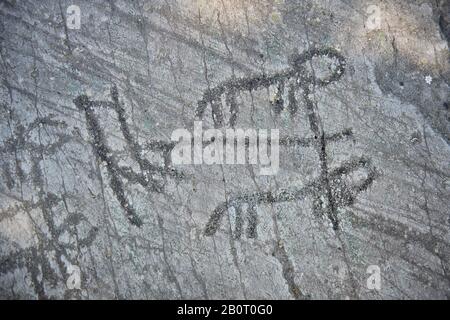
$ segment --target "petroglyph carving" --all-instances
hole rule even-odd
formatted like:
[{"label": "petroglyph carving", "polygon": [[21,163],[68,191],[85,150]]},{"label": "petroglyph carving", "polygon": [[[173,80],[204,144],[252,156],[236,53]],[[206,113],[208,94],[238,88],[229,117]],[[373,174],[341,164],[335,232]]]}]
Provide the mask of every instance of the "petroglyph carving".
[{"label": "petroglyph carving", "polygon": [[[92,101],[85,95],[81,95],[74,100],[75,105],[85,114],[88,130],[93,140],[93,145],[95,153],[98,159],[105,164],[108,173],[110,178],[110,186],[124,211],[130,223],[138,227],[142,225],[142,221],[126,196],[124,186],[120,176],[131,182],[139,184],[150,192],[163,192],[166,177],[171,177],[175,179],[182,179],[184,175],[180,172],[174,169],[169,166],[169,156],[174,144],[160,141],[153,141],[148,143],[146,147],[155,152],[160,152],[164,159],[165,164],[162,166],[153,164],[148,160],[142,157],[142,147],[134,138],[127,123],[124,108],[119,100],[119,96],[116,86],[113,86],[111,90],[112,101]],[[119,123],[120,129],[132,158],[139,165],[140,173],[136,173],[132,168],[119,165],[117,159],[112,155],[112,151],[106,140],[104,132],[94,111],[94,108],[108,108],[114,110],[117,116]]]},{"label": "petroglyph carving", "polygon": [[[338,209],[352,204],[357,195],[368,188],[373,182],[376,176],[376,169],[370,164],[370,160],[363,157],[342,164],[338,169],[330,171],[326,152],[327,144],[352,136],[352,131],[348,129],[331,135],[326,134],[323,127],[314,100],[309,96],[316,87],[323,87],[340,79],[345,71],[345,58],[338,52],[332,48],[318,49],[314,48],[298,55],[294,55],[291,60],[292,65],[290,69],[270,75],[261,75],[248,78],[232,79],[223,83],[216,87],[205,92],[202,100],[198,102],[197,116],[203,119],[207,104],[211,106],[213,120],[216,127],[226,125],[235,126],[238,112],[236,101],[236,94],[237,90],[251,91],[276,85],[277,91],[276,98],[272,103],[275,113],[279,113],[285,109],[285,103],[283,99],[285,88],[288,87],[288,102],[287,107],[292,115],[298,111],[299,106],[296,96],[297,90],[302,89],[303,102],[308,118],[309,128],[314,136],[313,140],[295,137],[286,137],[281,139],[280,145],[313,146],[319,157],[320,177],[303,188],[291,188],[270,192],[249,193],[241,196],[232,197],[227,203],[223,203],[216,207],[205,228],[204,235],[211,236],[217,231],[223,214],[229,210],[233,210],[236,218],[235,225],[235,236],[240,237],[242,230],[242,217],[243,205],[248,206],[246,211],[248,220],[247,234],[248,238],[255,238],[257,233],[257,205],[291,201],[300,201],[309,195],[313,196],[313,210],[316,215],[326,215],[330,221],[335,231],[339,229]],[[311,65],[312,72],[307,72],[306,63],[311,61],[315,57],[325,57],[336,61],[334,69],[330,68],[331,74],[323,79],[317,78]],[[365,169],[367,178],[355,185],[347,185],[344,181],[344,177],[357,169]],[[220,102],[224,94],[225,100],[230,109],[230,116],[227,124],[224,120],[222,106]]]},{"label": "petroglyph carving", "polygon": [[[296,94],[302,88],[304,99],[309,99],[308,96],[311,92],[310,85],[324,87],[340,79],[344,72],[346,64],[343,56],[337,51],[331,48],[318,49],[314,48],[303,53],[294,55],[290,58],[291,67],[285,70],[271,74],[263,74],[250,77],[240,78],[234,78],[223,82],[215,87],[205,91],[202,98],[198,103],[196,111],[196,116],[201,119],[205,116],[205,112],[208,105],[211,107],[211,114],[215,127],[220,127],[228,125],[233,127],[236,123],[239,112],[237,100],[237,95],[241,92],[251,92],[262,89],[267,89],[273,86],[276,86],[276,95],[272,105],[274,111],[279,114],[286,106],[292,116],[297,112],[299,107]],[[311,61],[314,57],[321,58],[329,58],[335,68],[330,65],[331,74],[323,79],[317,78],[313,73],[308,72],[306,63]],[[230,115],[227,123],[224,114],[224,107],[222,104],[223,97],[225,101],[225,105],[229,107]],[[287,89],[287,107],[283,98]]]},{"label": "petroglyph carving", "polygon": [[[302,90],[302,100],[308,117],[309,127],[315,138],[305,138],[286,136],[280,138],[280,145],[285,146],[313,147],[319,155],[321,172],[320,177],[301,189],[289,188],[273,192],[251,193],[230,199],[228,203],[220,204],[213,213],[205,229],[205,235],[212,235],[217,231],[222,215],[228,210],[235,210],[236,220],[235,234],[238,238],[242,232],[242,211],[246,211],[248,220],[247,237],[256,238],[257,216],[256,209],[258,205],[276,202],[299,201],[310,195],[314,198],[314,213],[318,215],[326,215],[331,222],[334,230],[338,230],[339,224],[336,210],[352,204],[356,195],[368,188],[376,177],[376,171],[369,159],[361,158],[342,164],[338,169],[329,172],[326,151],[327,144],[344,140],[354,135],[350,128],[333,134],[326,134],[322,127],[315,103],[310,96],[315,87],[323,87],[340,79],[345,71],[345,59],[339,52],[330,48],[312,49],[291,58],[291,68],[269,75],[263,74],[259,76],[229,80],[205,92],[197,107],[196,115],[199,119],[204,117],[207,106],[211,105],[211,114],[215,127],[235,126],[238,114],[237,94],[241,91],[253,91],[274,86],[278,89],[272,106],[277,115],[286,108],[284,98],[287,89],[287,108],[292,116],[296,114],[300,106],[296,98],[298,90]],[[96,156],[105,164],[110,178],[110,186],[129,220],[134,225],[141,226],[142,222],[127,198],[121,177],[138,184],[152,192],[163,192],[166,176],[181,180],[185,175],[170,167],[170,153],[174,146],[173,142],[154,141],[149,143],[144,147],[156,152],[160,152],[165,160],[163,166],[156,165],[141,156],[142,146],[138,144],[132,135],[126,120],[125,111],[119,99],[117,89],[114,85],[111,91],[112,101],[92,101],[84,94],[73,101],[77,107],[85,113],[88,129],[93,139]],[[141,173],[137,173],[129,167],[119,165],[106,141],[104,132],[94,112],[94,108],[109,108],[116,112],[122,134],[133,159],[139,166]],[[333,66],[328,68],[332,72],[324,78],[319,78],[312,72],[307,70],[306,64],[315,57],[331,59]],[[367,178],[358,185],[350,186],[341,181],[344,176],[360,168],[365,169]],[[224,118],[222,99],[231,112],[227,123]]]},{"label": "petroglyph carving", "polygon": [[[215,234],[219,227],[221,219],[225,212],[233,210],[236,218],[234,234],[236,238],[241,238],[244,212],[246,214],[247,220],[247,226],[246,233],[248,238],[255,238],[257,234],[257,207],[264,204],[269,205],[273,203],[284,202],[302,201],[309,196],[313,197],[313,210],[315,215],[322,216],[325,212],[330,219],[335,230],[337,230],[339,223],[336,216],[331,215],[339,208],[343,208],[352,204],[359,193],[366,190],[373,182],[377,174],[375,168],[370,164],[370,160],[361,157],[345,163],[338,168],[329,172],[328,177],[328,182],[324,180],[323,176],[315,180],[301,188],[295,188],[281,189],[273,191],[250,193],[230,198],[227,202],[223,203],[216,207],[205,228],[205,235],[210,236]],[[365,170],[366,177],[354,185],[350,185],[345,182],[345,177],[360,169]],[[329,191],[332,196],[324,201],[322,196],[328,194]]]},{"label": "petroglyph carving", "polygon": [[[37,180],[41,174],[40,164],[45,157],[50,157],[60,150],[71,138],[65,131],[67,127],[66,123],[60,120],[56,120],[54,115],[50,114],[45,116],[39,114],[32,122],[26,123],[22,122],[17,115],[6,103],[0,104],[0,112],[1,120],[6,122],[6,126],[10,133],[10,137],[4,140],[0,147],[1,165],[1,172],[0,176],[5,179],[6,185],[9,191],[30,179]],[[50,137],[49,132],[55,133]],[[17,176],[18,181],[13,178]],[[29,171],[25,170],[28,166]],[[26,164],[29,160],[30,164]]]},{"label": "petroglyph carving", "polygon": [[[67,132],[67,126],[65,122],[57,119],[51,114],[44,115],[38,109],[36,118],[30,122],[20,119],[19,115],[6,104],[0,104],[1,124],[6,124],[10,137],[4,140],[0,148],[1,176],[6,178],[6,186],[11,192],[0,190],[15,202],[0,210],[0,222],[17,220],[25,229],[30,225],[38,241],[36,246],[25,247],[25,243],[8,254],[0,256],[0,276],[25,267],[29,273],[33,289],[39,299],[47,299],[51,297],[46,290],[52,287],[56,287],[58,282],[66,271],[66,262],[76,263],[73,252],[91,246],[98,234],[98,229],[92,226],[84,215],[75,211],[68,212],[67,199],[71,198],[71,194],[65,190],[60,195],[48,191],[48,186],[46,169],[49,163],[59,157],[59,153],[64,154],[63,149],[72,138]],[[79,226],[87,230],[84,236],[74,234]],[[11,240],[4,234],[0,234],[0,243]],[[15,216],[25,212],[26,219],[22,221]],[[37,194],[26,194],[23,190],[36,190]],[[63,237],[71,241],[59,241]],[[62,212],[61,208],[65,208],[66,216]],[[52,251],[51,255],[43,254]],[[32,241],[31,237],[25,241]],[[19,191],[17,196],[14,191]],[[22,238],[23,234],[17,234]]]}]

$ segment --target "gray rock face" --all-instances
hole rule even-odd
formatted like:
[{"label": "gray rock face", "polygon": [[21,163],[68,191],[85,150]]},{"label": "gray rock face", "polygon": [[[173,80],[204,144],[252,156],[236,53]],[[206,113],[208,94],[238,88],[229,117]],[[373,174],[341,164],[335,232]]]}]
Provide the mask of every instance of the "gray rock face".
[{"label": "gray rock face", "polygon": [[[446,1],[297,1],[289,0],[223,1],[219,0],[123,1],[11,1],[0,1],[0,297],[4,299],[178,299],[335,299],[450,298],[450,146],[448,18]],[[172,132],[177,129],[193,130],[195,120],[202,120],[203,128],[280,129],[280,169],[276,175],[260,176],[257,165],[177,165],[171,162]]]}]

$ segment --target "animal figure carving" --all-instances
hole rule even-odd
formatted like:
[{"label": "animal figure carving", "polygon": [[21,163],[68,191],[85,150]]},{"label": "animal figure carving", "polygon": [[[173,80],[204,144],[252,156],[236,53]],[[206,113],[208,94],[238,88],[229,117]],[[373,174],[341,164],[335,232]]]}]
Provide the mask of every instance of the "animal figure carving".
[{"label": "animal figure carving", "polygon": [[[326,215],[331,222],[335,231],[339,229],[338,209],[352,204],[356,196],[370,186],[376,177],[376,170],[367,158],[361,157],[344,163],[337,169],[329,171],[326,150],[328,144],[342,141],[353,136],[351,129],[345,129],[340,132],[328,134],[323,129],[314,100],[310,96],[315,88],[324,87],[340,79],[345,71],[345,58],[336,50],[330,48],[312,49],[291,58],[291,68],[268,75],[264,74],[243,78],[233,78],[205,91],[197,106],[196,117],[202,119],[206,116],[207,107],[210,106],[212,119],[216,128],[227,126],[235,127],[239,114],[237,94],[244,91],[251,92],[276,86],[276,96],[271,106],[277,115],[286,109],[294,116],[303,104],[308,118],[309,128],[313,134],[314,138],[303,138],[291,136],[280,137],[280,146],[313,147],[319,156],[320,177],[301,188],[285,188],[275,191],[252,193],[231,197],[229,201],[218,205],[211,216],[205,228],[204,235],[211,236],[217,232],[222,217],[228,210],[234,210],[236,218],[235,233],[238,238],[242,234],[243,210],[247,215],[248,226],[246,234],[250,238],[255,238],[257,234],[257,206],[278,202],[300,201],[309,196],[313,197],[313,210],[316,215]],[[111,90],[111,101],[93,101],[83,94],[74,100],[75,105],[85,114],[88,130],[92,137],[97,158],[105,164],[110,178],[110,186],[129,220],[133,225],[141,226],[142,222],[126,196],[122,178],[142,186],[150,192],[163,192],[166,178],[184,179],[186,175],[170,167],[170,153],[174,147],[175,143],[156,140],[145,145],[153,151],[161,153],[165,165],[156,165],[141,156],[143,148],[133,137],[126,120],[124,107],[119,100],[117,88],[113,86]],[[116,113],[120,129],[132,158],[139,165],[140,173],[135,172],[131,167],[120,166],[114,156],[105,138],[105,134],[94,111],[95,108],[113,109]],[[332,63],[329,76],[322,78],[316,77],[312,63],[313,58],[328,58]],[[342,179],[359,169],[363,169],[366,174],[366,179],[355,185],[347,185]],[[225,106],[229,108],[229,116],[227,121],[224,115]],[[309,72],[306,63],[311,63]],[[301,89],[301,99],[297,100]]]},{"label": "animal figure carving", "polygon": [[[345,163],[340,167],[329,172],[328,177],[329,184],[325,183],[322,176],[301,188],[284,188],[276,191],[272,191],[249,193],[233,197],[216,207],[207,224],[204,231],[205,235],[210,236],[214,235],[218,230],[221,219],[225,212],[233,210],[236,218],[234,234],[237,239],[242,235],[243,215],[245,214],[247,218],[247,226],[246,233],[248,238],[255,238],[257,234],[257,208],[261,205],[269,205],[273,203],[300,201],[305,199],[309,196],[313,196],[313,210],[316,216],[322,215],[324,211],[327,212],[334,209],[343,208],[352,204],[359,193],[367,189],[373,182],[377,174],[374,167],[370,165],[370,160],[360,157]],[[366,173],[366,178],[354,185],[348,185],[345,181],[345,176],[350,174],[362,168]],[[332,203],[325,203],[320,197],[328,192],[327,188],[329,188],[332,195]],[[337,230],[338,226],[338,219],[332,220],[334,230]]]},{"label": "animal figure carving", "polygon": [[[328,143],[341,140],[352,135],[350,128],[328,136],[324,130],[314,100],[309,96],[317,88],[324,87],[340,79],[345,72],[345,58],[336,50],[329,48],[321,49],[313,48],[301,54],[295,55],[291,58],[291,68],[269,75],[263,74],[250,77],[228,80],[211,89],[206,90],[202,99],[198,103],[196,116],[202,119],[209,104],[211,108],[211,114],[215,127],[229,126],[234,127],[239,113],[236,97],[239,92],[246,91],[250,92],[275,86],[277,91],[272,107],[277,115],[287,107],[291,115],[296,114],[302,101],[308,118],[309,128],[314,135],[314,139],[303,139],[296,137],[285,137],[280,140],[280,145],[288,146],[295,143],[299,146],[313,146],[319,156],[320,177],[303,188],[288,188],[273,192],[250,193],[233,197],[227,202],[216,207],[205,228],[204,233],[208,236],[215,234],[218,229],[221,218],[226,211],[233,210],[236,218],[235,225],[235,236],[240,237],[242,230],[242,213],[244,205],[248,206],[246,210],[248,222],[247,236],[255,239],[257,232],[257,205],[291,201],[299,201],[311,194],[314,198],[314,212],[326,215],[331,222],[334,230],[339,229],[338,209],[352,204],[357,194],[367,189],[373,182],[376,177],[376,169],[370,164],[370,160],[363,157],[342,164],[338,169],[330,171],[326,151]],[[327,58],[335,61],[334,69],[330,67],[331,73],[326,78],[316,78],[312,64],[312,58]],[[342,179],[356,169],[365,169],[367,176],[360,184],[352,186],[346,185]],[[222,100],[225,100],[225,105],[229,107],[230,113],[228,123],[224,119]],[[302,100],[297,102],[298,90],[302,90]],[[283,98],[287,89],[287,105]],[[309,62],[311,71],[306,68]]]},{"label": "animal figure carving", "polygon": [[[311,85],[320,87],[324,87],[340,79],[344,73],[346,64],[345,59],[339,52],[331,48],[318,49],[314,48],[303,53],[291,56],[291,67],[285,70],[271,74],[262,74],[249,77],[239,78],[235,78],[225,81],[214,87],[205,91],[202,98],[198,103],[196,111],[196,115],[199,119],[204,117],[208,104],[211,108],[211,114],[215,127],[220,127],[228,125],[233,127],[236,123],[239,112],[237,100],[237,95],[241,92],[253,92],[257,90],[270,88],[275,85],[277,93],[273,103],[274,112],[279,113],[287,107],[292,116],[298,111],[299,105],[295,94],[302,88],[304,99],[309,99],[308,96],[311,92]],[[336,65],[334,69],[328,77],[321,79],[308,72],[305,64],[312,61],[313,57],[320,58],[328,58],[336,61]],[[228,123],[225,122],[223,100],[225,100],[225,105],[229,107],[230,114]],[[287,106],[284,100],[285,90],[287,90]]]}]

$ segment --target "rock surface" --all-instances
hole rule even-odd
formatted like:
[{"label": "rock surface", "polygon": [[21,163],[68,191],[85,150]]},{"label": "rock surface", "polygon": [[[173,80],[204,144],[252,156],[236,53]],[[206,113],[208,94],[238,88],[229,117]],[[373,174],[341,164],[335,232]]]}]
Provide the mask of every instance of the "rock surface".
[{"label": "rock surface", "polygon": [[[267,0],[177,0],[13,1],[0,1],[0,298],[115,299],[335,299],[450,298],[450,149],[448,9],[447,1]],[[192,130],[195,119],[202,120],[204,128],[280,129],[280,170],[276,176],[260,176],[254,165],[173,165],[170,158],[172,131],[181,128]],[[80,8],[80,29],[73,28],[71,4]],[[372,287],[379,270],[381,283]]]}]

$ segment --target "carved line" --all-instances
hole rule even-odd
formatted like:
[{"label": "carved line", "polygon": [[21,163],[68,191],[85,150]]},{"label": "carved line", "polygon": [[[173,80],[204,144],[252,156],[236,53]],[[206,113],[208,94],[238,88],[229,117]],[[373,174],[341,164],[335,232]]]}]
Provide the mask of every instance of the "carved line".
[{"label": "carved line", "polygon": [[[106,164],[106,168],[110,177],[110,186],[124,211],[130,223],[138,227],[142,226],[142,221],[126,197],[123,184],[119,176],[121,176],[132,182],[137,183],[153,192],[163,192],[164,188],[164,178],[169,177],[180,179],[184,178],[183,173],[168,167],[167,163],[168,156],[174,145],[165,143],[160,141],[149,144],[149,148],[155,151],[162,151],[165,162],[165,166],[160,166],[152,164],[141,156],[142,147],[138,144],[132,135],[126,120],[125,111],[121,103],[120,103],[116,86],[112,86],[111,92],[112,102],[106,101],[92,101],[85,95],[81,95],[74,100],[75,105],[85,114],[88,130],[93,139],[95,152],[98,159]],[[130,151],[133,159],[138,163],[141,173],[136,173],[129,167],[123,166],[119,166],[116,159],[112,155],[112,151],[106,142],[105,135],[94,112],[94,107],[101,107],[112,108],[116,112],[120,126],[120,129]]]}]

